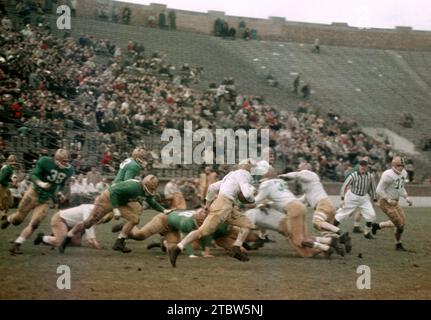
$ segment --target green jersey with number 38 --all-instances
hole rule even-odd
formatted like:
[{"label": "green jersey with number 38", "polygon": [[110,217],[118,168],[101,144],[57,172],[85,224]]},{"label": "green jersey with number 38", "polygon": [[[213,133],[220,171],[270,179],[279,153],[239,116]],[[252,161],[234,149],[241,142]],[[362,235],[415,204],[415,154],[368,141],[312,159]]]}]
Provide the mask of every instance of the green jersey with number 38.
[{"label": "green jersey with number 38", "polygon": [[[43,203],[54,197],[54,195],[58,192],[62,190],[68,178],[72,176],[74,171],[71,165],[69,165],[65,168],[61,168],[56,165],[53,158],[44,156],[40,158],[36,163],[35,167],[32,171],[30,176],[30,180],[34,183],[34,187],[37,192],[39,196],[38,202]],[[39,186],[34,182],[38,180],[51,184],[48,190],[39,187]]]}]

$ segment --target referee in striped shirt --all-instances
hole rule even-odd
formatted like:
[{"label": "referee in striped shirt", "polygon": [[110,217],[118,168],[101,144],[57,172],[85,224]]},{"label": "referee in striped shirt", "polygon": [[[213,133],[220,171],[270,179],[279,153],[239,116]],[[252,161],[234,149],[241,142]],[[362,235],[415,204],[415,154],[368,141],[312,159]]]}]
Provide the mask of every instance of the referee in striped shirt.
[{"label": "referee in striped shirt", "polygon": [[369,239],[373,239],[370,231],[372,224],[375,220],[376,216],[372,201],[377,202],[376,189],[376,182],[373,174],[368,171],[368,160],[360,160],[358,170],[349,175],[344,182],[340,192],[342,203],[335,216],[334,224],[337,225],[343,220],[352,215],[356,209],[359,209],[360,213],[366,221],[366,226],[364,233],[365,238]]}]

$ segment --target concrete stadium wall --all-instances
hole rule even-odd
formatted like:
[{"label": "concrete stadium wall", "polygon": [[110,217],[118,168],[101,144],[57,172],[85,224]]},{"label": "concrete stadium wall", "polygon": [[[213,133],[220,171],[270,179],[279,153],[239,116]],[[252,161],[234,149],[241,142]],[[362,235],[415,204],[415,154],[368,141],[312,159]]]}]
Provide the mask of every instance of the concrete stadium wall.
[{"label": "concrete stadium wall", "polygon": [[[215,19],[219,17],[228,22],[229,26],[237,28],[240,21],[244,20],[250,29],[257,29],[258,39],[279,40],[312,44],[316,38],[320,39],[321,46],[327,45],[348,46],[387,49],[410,50],[431,51],[431,32],[414,30],[410,27],[397,27],[393,29],[363,29],[349,26],[345,23],[319,24],[286,21],[283,17],[271,17],[264,19],[230,16],[221,11],[210,11],[203,13],[172,9],[176,11],[176,22],[178,30],[207,34],[212,34]],[[109,8],[118,7],[120,15],[125,7],[129,7],[132,12],[130,24],[146,26],[149,16],[155,16],[157,22],[159,13],[166,9],[171,10],[166,5],[154,3],[147,5],[141,5],[105,0],[104,2],[109,3]],[[96,1],[80,1],[77,8],[78,16],[96,18],[97,8],[101,0]]]}]

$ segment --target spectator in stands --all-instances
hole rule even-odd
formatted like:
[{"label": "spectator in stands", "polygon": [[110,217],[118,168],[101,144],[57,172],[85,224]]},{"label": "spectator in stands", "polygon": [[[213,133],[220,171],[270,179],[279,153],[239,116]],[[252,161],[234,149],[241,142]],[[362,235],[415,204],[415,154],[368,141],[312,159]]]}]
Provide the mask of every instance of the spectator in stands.
[{"label": "spectator in stands", "polygon": [[120,17],[120,12],[118,6],[114,4],[112,8],[111,19],[112,22],[117,23],[119,21]]},{"label": "spectator in stands", "polygon": [[76,0],[67,0],[67,5],[70,7],[71,11],[71,16],[74,17],[76,16],[78,1]]},{"label": "spectator in stands", "polygon": [[217,36],[222,36],[222,30],[223,24],[223,20],[219,18],[217,18],[214,23],[214,35]]},{"label": "spectator in stands", "polygon": [[250,39],[255,40],[257,40],[257,29],[253,28],[250,30]]},{"label": "spectator in stands", "polygon": [[6,31],[8,31],[12,30],[13,26],[12,22],[9,18],[8,16],[4,16],[1,21],[2,28]]},{"label": "spectator in stands", "polygon": [[300,82],[300,78],[301,74],[299,72],[298,74],[295,78],[293,84],[293,89],[294,87],[293,92],[296,94],[298,94],[298,90]]},{"label": "spectator in stands", "polygon": [[203,172],[199,175],[199,179],[198,196],[202,202],[204,202],[208,188],[211,184],[217,181],[217,174],[210,166],[206,166],[208,167],[205,167]]},{"label": "spectator in stands", "polygon": [[112,165],[113,160],[113,156],[111,152],[108,150],[106,150],[101,160],[102,169],[104,173],[111,173],[115,172],[115,168]]},{"label": "spectator in stands", "polygon": [[229,37],[229,26],[227,22],[225,21],[222,22],[221,31],[221,35],[224,39],[225,38]]},{"label": "spectator in stands", "polygon": [[230,39],[235,40],[236,36],[236,29],[233,27],[232,26],[229,30],[229,38],[232,38]]},{"label": "spectator in stands", "polygon": [[431,137],[426,135],[423,135],[420,140],[420,142],[421,150],[426,151],[431,150]]},{"label": "spectator in stands", "polygon": [[407,178],[406,182],[414,183],[414,169],[413,160],[409,159],[406,162],[405,167],[406,172],[407,170]]},{"label": "spectator in stands", "polygon": [[251,33],[249,28],[245,28],[243,35],[243,39],[247,40],[246,41],[250,40],[251,34]]},{"label": "spectator in stands", "polygon": [[122,20],[123,24],[129,24],[130,22],[132,13],[130,8],[129,7],[125,7],[122,12]]},{"label": "spectator in stands", "polygon": [[4,4],[2,3],[0,3],[0,15],[8,15],[8,13],[6,9]]},{"label": "spectator in stands", "polygon": [[186,209],[187,207],[186,202],[182,193],[178,185],[178,181],[175,179],[171,179],[165,186],[164,190],[164,194],[165,198],[169,204],[169,208],[174,209]]},{"label": "spectator in stands", "polygon": [[159,14],[159,18],[158,22],[159,28],[163,30],[167,29],[167,18],[166,11],[164,10]]},{"label": "spectator in stands", "polygon": [[310,87],[309,83],[306,83],[301,89],[302,94],[304,99],[308,99],[310,95],[311,91],[310,92]]},{"label": "spectator in stands", "polygon": [[177,26],[176,25],[176,14],[174,10],[170,10],[168,14],[169,21],[169,25],[171,30],[176,30]]},{"label": "spectator in stands", "polygon": [[245,38],[244,34],[246,29],[246,24],[244,20],[241,20],[239,23],[238,28],[238,32],[239,38]]},{"label": "spectator in stands", "polygon": [[403,114],[402,112],[400,124],[404,127],[407,128],[412,128],[414,123],[414,119],[412,114],[407,112],[404,112]]},{"label": "spectator in stands", "polygon": [[149,27],[152,28],[156,28],[157,24],[156,21],[156,17],[154,15],[150,15],[148,18],[148,21],[147,22]]},{"label": "spectator in stands", "polygon": [[270,73],[269,73],[266,78],[266,81],[269,86],[274,87],[278,87],[279,83],[277,79]]},{"label": "spectator in stands", "polygon": [[86,176],[88,185],[89,184],[93,184],[95,186],[100,182],[102,181],[102,176],[100,172],[98,171],[96,167],[92,167],[90,172],[88,172]]},{"label": "spectator in stands", "polygon": [[109,187],[109,182],[108,178],[104,177],[101,181],[97,183],[96,188],[98,194],[100,194]]},{"label": "spectator in stands", "polygon": [[101,5],[99,6],[98,6],[97,10],[97,14],[100,19],[107,20],[108,18],[108,9],[105,5]]},{"label": "spectator in stands", "polygon": [[314,42],[314,48],[312,50],[313,53],[315,53],[319,54],[320,52],[320,41],[317,37]]}]

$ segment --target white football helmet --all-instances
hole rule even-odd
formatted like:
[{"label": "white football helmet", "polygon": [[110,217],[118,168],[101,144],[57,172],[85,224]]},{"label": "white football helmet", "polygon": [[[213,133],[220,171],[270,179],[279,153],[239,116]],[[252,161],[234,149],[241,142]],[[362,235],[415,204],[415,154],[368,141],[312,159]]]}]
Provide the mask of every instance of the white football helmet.
[{"label": "white football helmet", "polygon": [[242,169],[251,172],[252,169],[256,167],[256,162],[255,160],[251,158],[247,158],[240,161],[238,165],[238,169]]}]

